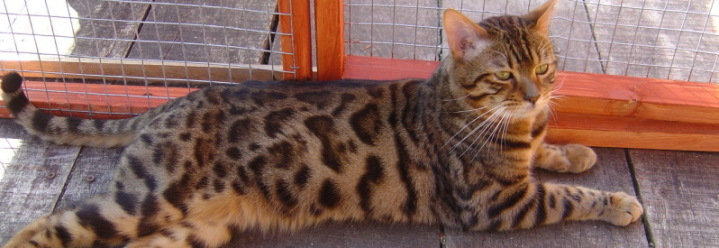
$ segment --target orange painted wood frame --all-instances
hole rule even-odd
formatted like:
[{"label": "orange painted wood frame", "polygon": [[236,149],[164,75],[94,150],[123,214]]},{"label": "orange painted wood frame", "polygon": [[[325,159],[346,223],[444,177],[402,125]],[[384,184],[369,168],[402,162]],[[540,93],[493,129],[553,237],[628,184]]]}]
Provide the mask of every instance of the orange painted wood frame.
[{"label": "orange painted wood frame", "polygon": [[[198,89],[190,88],[158,87],[115,85],[49,82],[25,80],[22,85],[32,104],[42,109],[62,109],[58,111],[48,111],[57,115],[101,119],[114,119],[131,117],[145,112],[152,108],[162,105],[170,99],[184,96]],[[9,111],[3,103],[0,113],[1,118],[11,118]]]},{"label": "orange painted wood frame", "polygon": [[[555,94],[563,97],[556,100],[553,109],[554,113],[547,139],[552,142],[565,143],[580,143],[593,146],[657,149],[712,151],[719,151],[719,85],[669,80],[571,72],[560,72],[555,83],[558,88]],[[357,78],[383,80],[406,78],[429,78],[439,62],[405,60],[371,57],[346,56],[343,78]]]},{"label": "orange painted wood frame", "polygon": [[339,79],[342,75],[344,63],[344,33],[343,0],[315,0],[315,17],[316,33],[317,73],[317,79],[322,80],[330,80]]},{"label": "orange painted wood frame", "polygon": [[57,58],[47,58],[42,60],[20,61],[0,60],[0,67],[5,71],[20,71],[25,78],[51,78],[100,79],[120,81],[124,79],[132,80],[138,78],[148,82],[166,82],[170,85],[174,84],[185,85],[185,79],[232,82],[240,82],[248,80],[270,80],[283,77],[282,71],[276,71],[273,65],[255,64],[211,65],[201,62],[185,61],[181,62],[173,61],[151,61],[136,59],[101,58],[93,59],[88,58],[57,60]]},{"label": "orange painted wood frame", "polygon": [[312,48],[311,44],[312,40],[311,33],[310,0],[278,0],[278,10],[282,13],[288,13],[291,15],[280,15],[279,20],[280,32],[292,35],[281,35],[281,47],[282,51],[289,54],[283,54],[282,59],[282,63],[285,71],[295,71],[295,73],[285,73],[284,79],[298,79],[303,80],[312,79]]},{"label": "orange painted wood frame", "polygon": [[[592,146],[705,151],[719,151],[719,85],[643,78],[568,72],[560,72],[557,78],[557,94],[563,96],[555,101],[553,118],[547,139],[551,142],[562,143],[580,143]],[[70,110],[66,111],[50,111],[55,114],[97,118],[122,118],[145,112],[150,108],[161,105],[169,99],[183,96],[196,89],[156,87],[26,81],[23,85],[33,104],[42,108]],[[435,62],[389,59],[383,58],[346,56],[343,78],[357,78],[382,80],[404,78],[428,78],[439,63]],[[0,108],[0,117],[10,117],[6,108]]]}]

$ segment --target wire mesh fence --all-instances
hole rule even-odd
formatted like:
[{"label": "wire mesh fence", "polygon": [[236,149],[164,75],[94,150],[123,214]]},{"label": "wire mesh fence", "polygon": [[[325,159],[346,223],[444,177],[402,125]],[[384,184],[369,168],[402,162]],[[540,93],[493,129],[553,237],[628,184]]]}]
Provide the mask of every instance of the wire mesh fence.
[{"label": "wire mesh fence", "polygon": [[[192,89],[214,84],[225,84],[251,79],[271,79],[296,72],[293,67],[283,66],[281,56],[294,56],[293,46],[283,50],[278,41],[292,37],[292,28],[278,28],[280,18],[292,18],[291,11],[278,11],[277,1],[253,0],[0,0],[0,72],[16,70],[41,82],[57,81],[71,84],[44,84],[29,90],[41,93],[30,97],[54,98],[53,93],[58,93],[62,99],[58,104],[44,107],[51,110],[66,109],[74,97],[104,97],[106,109],[93,109],[90,103],[85,109],[73,108],[76,112],[112,114],[137,114],[132,110],[110,107],[116,102],[147,102],[146,107],[152,107],[153,103],[182,95]],[[717,63],[719,59],[719,6],[714,0],[561,0],[557,6],[550,33],[559,56],[561,70],[705,82],[719,82]],[[346,54],[351,55],[373,56],[436,61],[448,54],[441,28],[441,12],[448,8],[459,9],[474,20],[505,14],[521,15],[540,5],[545,0],[344,0]],[[158,87],[165,90],[149,93],[141,88]]]},{"label": "wire mesh fence", "polygon": [[[550,34],[559,57],[561,70],[702,82],[719,82],[717,65],[719,46],[719,4],[712,0],[562,0],[557,4]],[[451,8],[460,10],[474,20],[478,21],[486,17],[506,14],[521,15],[542,4],[544,0],[509,0],[503,1],[473,0],[345,0],[346,52],[351,55],[388,57],[404,59],[437,60],[448,54],[446,44],[441,35],[441,14],[444,9]]]},{"label": "wire mesh fence", "polygon": [[[269,63],[271,57],[293,55],[293,51],[284,51],[274,43],[284,37],[291,37],[291,32],[278,30],[278,18],[291,16],[288,11],[280,12],[275,1],[253,0],[236,1],[232,0],[103,0],[2,0],[0,8],[0,72],[16,71],[44,82],[54,81],[78,83],[85,85],[111,85],[181,87],[191,89],[214,84],[224,84],[253,79],[270,79],[282,74],[293,74],[294,70],[285,70],[281,65]],[[111,96],[121,96],[130,101],[140,101],[155,98],[172,98],[171,94],[154,94],[106,91],[102,92],[89,92],[84,86],[58,89],[47,86],[42,92],[67,93],[68,97],[96,94]],[[108,109],[107,113],[124,114],[134,114]],[[100,110],[86,110],[95,113]]]}]

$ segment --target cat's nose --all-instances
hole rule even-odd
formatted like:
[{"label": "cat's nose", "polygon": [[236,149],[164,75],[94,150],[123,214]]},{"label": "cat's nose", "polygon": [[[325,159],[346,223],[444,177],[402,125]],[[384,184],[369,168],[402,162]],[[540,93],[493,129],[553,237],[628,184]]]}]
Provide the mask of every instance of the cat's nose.
[{"label": "cat's nose", "polygon": [[535,104],[539,97],[539,95],[537,94],[525,94],[524,99],[525,100],[533,104]]},{"label": "cat's nose", "polygon": [[520,82],[521,82],[522,92],[524,95],[523,99],[533,104],[538,100],[540,93],[539,95],[539,90],[535,84],[534,81],[527,78],[523,78]]}]

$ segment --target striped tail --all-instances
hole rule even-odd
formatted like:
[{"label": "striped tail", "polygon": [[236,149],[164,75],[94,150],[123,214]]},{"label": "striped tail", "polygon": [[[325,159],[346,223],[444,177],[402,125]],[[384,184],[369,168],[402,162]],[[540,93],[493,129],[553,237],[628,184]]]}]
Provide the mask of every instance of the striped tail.
[{"label": "striped tail", "polygon": [[41,111],[31,104],[21,87],[23,78],[16,72],[10,72],[2,77],[2,99],[18,123],[24,127],[28,132],[41,138],[58,144],[79,145],[102,147],[110,147],[125,146],[134,140],[138,134],[138,128],[142,128],[148,121],[147,114],[128,119],[114,120],[84,119],[72,117],[63,117],[51,115]]}]

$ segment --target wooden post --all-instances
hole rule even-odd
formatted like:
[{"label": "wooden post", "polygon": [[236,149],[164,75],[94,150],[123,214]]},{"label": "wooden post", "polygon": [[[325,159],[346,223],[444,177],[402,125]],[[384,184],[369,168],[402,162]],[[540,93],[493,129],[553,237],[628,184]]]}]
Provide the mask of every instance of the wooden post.
[{"label": "wooden post", "polygon": [[291,33],[291,35],[281,35],[281,43],[282,51],[290,54],[283,54],[282,62],[285,71],[295,71],[295,73],[285,73],[285,79],[291,78],[304,80],[312,78],[312,60],[311,33],[310,4],[309,0],[278,0],[278,9],[280,13],[285,13],[291,15],[280,15],[279,23],[281,33]]},{"label": "wooden post", "polygon": [[317,59],[317,76],[319,80],[333,80],[340,79],[344,71],[344,29],[343,4],[343,0],[315,0],[316,43]]}]

